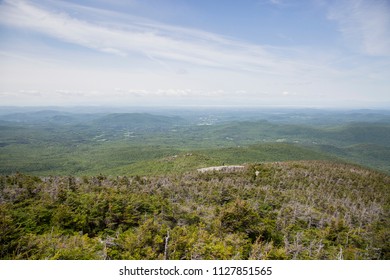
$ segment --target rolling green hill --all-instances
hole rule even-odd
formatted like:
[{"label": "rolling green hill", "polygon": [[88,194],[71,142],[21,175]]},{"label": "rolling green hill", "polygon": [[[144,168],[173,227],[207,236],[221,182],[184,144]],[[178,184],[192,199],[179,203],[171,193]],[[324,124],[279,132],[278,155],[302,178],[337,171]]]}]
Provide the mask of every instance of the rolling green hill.
[{"label": "rolling green hill", "polygon": [[338,159],[329,155],[296,145],[283,143],[275,143],[271,144],[261,144],[242,147],[236,147],[213,149],[209,149],[181,152],[160,158],[141,161],[111,169],[106,170],[106,174],[152,175],[181,173],[195,170],[199,168],[216,165],[237,165],[250,163],[263,162],[289,161],[296,160],[320,160],[322,159],[335,160]]},{"label": "rolling green hill", "polygon": [[[0,117],[0,174],[8,174],[18,171],[31,174],[41,175],[55,174],[60,175],[73,174],[77,175],[102,173],[109,174],[122,174],[119,172],[142,172],[148,170],[154,174],[160,171],[180,170],[188,171],[184,168],[177,168],[174,163],[166,163],[165,167],[163,158],[187,153],[202,154],[208,158],[208,162],[232,163],[310,159],[338,159],[359,164],[386,172],[390,172],[389,149],[390,151],[390,124],[385,122],[331,124],[318,126],[312,124],[271,122],[266,120],[250,121],[213,121],[216,117],[210,116],[200,117],[196,116],[158,115],[139,113],[122,113],[74,114],[57,111],[45,111],[11,114]],[[188,158],[181,166],[199,166],[199,160]]]},{"label": "rolling green hill", "polygon": [[6,174],[11,174],[17,171],[38,175],[48,175],[52,174],[61,175],[92,175],[101,173],[109,175],[137,174],[141,175],[170,173],[175,172],[184,172],[209,165],[236,164],[255,162],[270,162],[277,161],[335,159],[338,157],[295,144],[283,143],[268,143],[237,147],[197,149],[185,149],[178,147],[146,145],[133,145],[122,142],[115,142],[110,141],[95,145],[85,144],[77,146],[46,146],[43,150],[41,146],[21,145],[13,151],[15,145],[3,147],[3,151],[11,148],[13,156],[0,155],[2,172]]},{"label": "rolling green hill", "polygon": [[149,131],[162,131],[176,126],[185,124],[187,122],[185,120],[179,117],[173,117],[157,115],[154,115],[146,113],[116,113],[103,116],[93,121],[92,125],[106,129],[108,128],[113,129],[121,129]]}]

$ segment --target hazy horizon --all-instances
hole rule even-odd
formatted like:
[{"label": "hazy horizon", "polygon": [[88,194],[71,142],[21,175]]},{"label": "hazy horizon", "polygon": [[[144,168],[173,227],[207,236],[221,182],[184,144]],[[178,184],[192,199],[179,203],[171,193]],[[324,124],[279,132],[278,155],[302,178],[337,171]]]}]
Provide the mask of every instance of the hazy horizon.
[{"label": "hazy horizon", "polygon": [[133,0],[129,1],[81,0],[62,1],[44,0],[5,0],[0,2],[0,106],[55,107],[91,106],[102,107],[230,107],[234,108],[255,107],[344,109],[390,109],[390,5],[389,1],[347,0],[334,1],[314,0],[296,1],[274,0],[220,1]]}]

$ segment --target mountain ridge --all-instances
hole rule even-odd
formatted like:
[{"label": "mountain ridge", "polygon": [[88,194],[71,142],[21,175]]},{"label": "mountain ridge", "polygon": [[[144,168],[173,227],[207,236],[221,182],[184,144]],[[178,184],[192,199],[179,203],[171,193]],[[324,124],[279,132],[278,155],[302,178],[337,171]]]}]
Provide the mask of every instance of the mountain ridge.
[{"label": "mountain ridge", "polygon": [[390,206],[390,176],[354,165],[325,161],[292,161],[282,162],[249,164],[240,170],[201,172],[196,171],[154,176],[54,176],[36,177],[18,173],[0,177],[0,212],[3,218],[0,223],[0,237],[2,241],[1,259],[132,259],[177,260],[202,259],[211,260],[234,259],[317,259],[390,260],[390,219],[388,210]]}]

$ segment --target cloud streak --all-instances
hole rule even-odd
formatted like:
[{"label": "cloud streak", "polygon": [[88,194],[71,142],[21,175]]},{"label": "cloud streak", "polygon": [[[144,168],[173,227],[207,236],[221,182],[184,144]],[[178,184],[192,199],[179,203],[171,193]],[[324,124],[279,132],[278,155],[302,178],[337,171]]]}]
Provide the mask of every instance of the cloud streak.
[{"label": "cloud streak", "polygon": [[[40,33],[59,40],[102,52],[122,56],[139,55],[159,61],[176,62],[197,66],[220,68],[232,71],[245,71],[271,74],[292,73],[296,70],[306,71],[308,65],[273,55],[267,48],[252,44],[241,42],[228,38],[204,31],[161,24],[144,19],[128,17],[126,22],[115,21],[115,18],[121,19],[123,15],[112,12],[96,11],[110,17],[104,22],[96,23],[90,14],[90,20],[76,18],[67,13],[46,9],[34,4],[22,1],[11,1],[5,0],[2,5],[0,15],[0,22],[6,25]],[[280,64],[285,65],[284,70],[280,72]],[[287,70],[292,67],[291,72]]]},{"label": "cloud streak", "polygon": [[346,0],[344,1],[336,1],[336,3],[330,6],[328,15],[329,19],[337,22],[339,26],[339,30],[350,45],[357,45],[362,53],[373,56],[390,56],[390,5],[388,1],[376,0]]},{"label": "cloud streak", "polygon": [[[320,11],[336,24],[349,45],[359,45],[361,53],[349,52],[333,42],[323,46],[299,45],[276,46],[245,41],[198,29],[164,23],[126,13],[90,7],[63,1],[43,0],[2,0],[0,4],[0,25],[6,32],[0,34],[3,44],[0,45],[0,96],[9,103],[18,102],[18,95],[28,96],[38,104],[38,97],[43,102],[65,102],[67,98],[76,104],[77,100],[87,103],[91,100],[105,104],[110,101],[122,104],[128,101],[166,100],[171,103],[176,100],[184,103],[188,100],[207,104],[210,100],[216,102],[251,104],[255,102],[301,99],[306,105],[319,96],[327,96],[329,104],[345,95],[352,98],[364,96],[365,92],[376,92],[374,99],[388,100],[388,59],[390,34],[388,6],[384,1],[343,1],[325,2]],[[286,14],[291,10],[287,4],[280,12]],[[25,89],[39,89],[39,96]],[[274,1],[277,7],[286,2]],[[270,0],[264,1],[263,5],[271,5]],[[267,38],[262,38],[261,42],[267,42]],[[380,62],[375,56],[381,56]]]}]

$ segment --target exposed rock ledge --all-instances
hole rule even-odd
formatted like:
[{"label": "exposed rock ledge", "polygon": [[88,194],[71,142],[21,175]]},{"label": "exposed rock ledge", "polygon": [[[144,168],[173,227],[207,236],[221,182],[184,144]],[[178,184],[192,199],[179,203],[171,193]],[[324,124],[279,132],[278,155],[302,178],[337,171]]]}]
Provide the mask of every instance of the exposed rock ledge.
[{"label": "exposed rock ledge", "polygon": [[198,172],[202,172],[202,173],[210,171],[220,171],[229,172],[241,170],[245,168],[245,166],[239,165],[231,165],[227,166],[216,166],[204,168],[197,169]]}]

